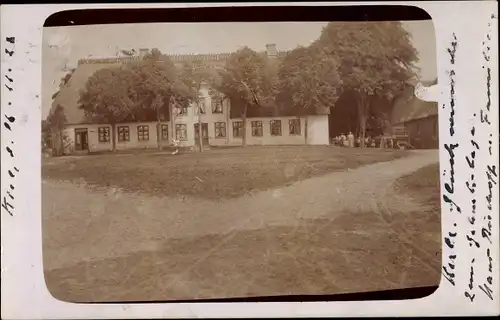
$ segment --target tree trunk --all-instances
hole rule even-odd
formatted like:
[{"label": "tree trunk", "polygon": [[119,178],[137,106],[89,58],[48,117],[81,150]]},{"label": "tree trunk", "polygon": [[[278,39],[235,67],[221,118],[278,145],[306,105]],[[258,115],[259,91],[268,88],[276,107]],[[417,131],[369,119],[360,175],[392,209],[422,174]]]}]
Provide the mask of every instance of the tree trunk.
[{"label": "tree trunk", "polygon": [[117,129],[115,124],[113,122],[111,125],[111,129],[112,135],[111,133],[112,145],[112,151],[115,152],[116,150],[116,129]]},{"label": "tree trunk", "polygon": [[202,127],[201,110],[200,103],[198,100],[197,104],[198,112],[198,135],[199,151],[202,152],[203,152],[203,142],[202,131]]},{"label": "tree trunk", "polygon": [[63,134],[63,130],[59,129],[58,131],[59,139],[59,155],[64,155],[64,143]]},{"label": "tree trunk", "polygon": [[[229,144],[230,140],[229,138],[230,122],[231,124],[230,117],[230,107],[228,106],[226,113],[226,130],[225,134],[226,138],[226,144]],[[221,105],[222,103],[223,113],[224,111],[224,103],[222,100]]]},{"label": "tree trunk", "polygon": [[161,143],[160,138],[161,132],[161,128],[160,111],[160,107],[158,103],[156,107],[157,111],[156,113],[157,123],[157,136],[156,134],[157,140],[157,146],[160,151],[161,149]]},{"label": "tree trunk", "polygon": [[363,96],[362,95],[359,99],[358,104],[358,112],[359,126],[360,136],[361,134],[360,141],[360,147],[362,148],[366,147],[365,146],[366,124],[368,115],[367,101],[365,100]]},{"label": "tree trunk", "polygon": [[392,149],[393,147],[394,149],[394,130],[390,121],[391,120],[386,120],[384,117],[384,135],[387,131],[387,135],[389,136],[389,143]]},{"label": "tree trunk", "polygon": [[246,146],[246,140],[247,137],[246,133],[247,129],[246,131],[247,119],[247,112],[248,106],[249,105],[245,104],[242,116],[243,126],[243,130],[242,145],[245,146]]},{"label": "tree trunk", "polygon": [[156,135],[157,147],[160,151],[161,149],[161,128],[160,109],[163,103],[163,99],[161,95],[157,93],[153,101],[153,107],[156,112],[156,122],[157,120],[156,129]]},{"label": "tree trunk", "polygon": [[360,138],[359,136],[360,142],[360,146],[361,148],[365,148],[367,146],[365,146],[366,128],[366,118],[363,118],[360,124]]},{"label": "tree trunk", "polygon": [[168,99],[169,107],[168,105],[170,124],[170,130],[171,134],[169,143],[174,141],[172,140],[175,139],[176,139],[175,122],[175,115],[173,111],[174,105],[170,99],[170,98]]},{"label": "tree trunk", "polygon": [[58,156],[58,147],[57,134],[53,128],[50,129],[51,147],[51,151],[53,156]]},{"label": "tree trunk", "polygon": [[304,119],[305,119],[304,124],[304,140],[306,146],[308,143],[308,116],[306,115]]}]

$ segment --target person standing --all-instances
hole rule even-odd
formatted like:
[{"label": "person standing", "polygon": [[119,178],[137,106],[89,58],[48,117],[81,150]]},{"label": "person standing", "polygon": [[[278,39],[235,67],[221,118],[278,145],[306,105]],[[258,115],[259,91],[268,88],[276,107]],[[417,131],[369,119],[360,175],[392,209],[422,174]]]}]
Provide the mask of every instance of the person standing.
[{"label": "person standing", "polygon": [[355,139],[353,134],[351,133],[353,132],[349,132],[348,136],[347,137],[348,143],[348,147],[350,148],[354,147],[354,141]]},{"label": "person standing", "polygon": [[347,139],[345,135],[344,134],[343,132],[340,137],[340,142],[342,147],[346,147],[347,145]]},{"label": "person standing", "polygon": [[179,144],[179,140],[175,139],[172,139],[173,145],[175,148],[175,149],[172,153],[172,155],[174,155],[178,154],[179,150],[178,148]]}]

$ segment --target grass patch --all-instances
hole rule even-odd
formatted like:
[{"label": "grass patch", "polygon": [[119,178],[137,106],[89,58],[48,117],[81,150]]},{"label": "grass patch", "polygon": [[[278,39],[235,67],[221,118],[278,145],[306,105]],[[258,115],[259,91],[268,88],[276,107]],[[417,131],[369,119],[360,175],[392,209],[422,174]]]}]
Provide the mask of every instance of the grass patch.
[{"label": "grass patch", "polygon": [[412,242],[420,253],[424,252],[423,258],[429,260],[433,257],[438,258],[441,256],[441,212],[439,163],[426,166],[409,175],[399,178],[394,185],[395,195],[403,199],[410,199],[418,205],[418,209],[414,209],[404,212],[399,212],[397,208],[406,204],[399,202],[390,206],[397,212],[394,214],[386,215],[385,218],[391,225],[394,230],[402,234]]},{"label": "grass patch", "polygon": [[439,163],[429,165],[422,168],[411,174],[402,177],[397,180],[395,184],[395,189],[401,192],[411,195],[419,201],[427,204],[437,211],[440,211],[440,182]]},{"label": "grass patch", "polygon": [[125,155],[107,155],[85,156],[79,158],[53,159],[45,162],[42,168],[42,176],[46,179],[77,181],[85,181],[88,185],[104,187],[114,186],[130,192],[141,192],[161,196],[190,196],[210,199],[238,197],[249,192],[284,186],[300,180],[322,175],[332,172],[350,169],[373,163],[392,160],[405,156],[408,152],[399,150],[363,149],[353,149],[316,146],[289,146],[285,147],[255,147],[215,149],[200,153],[192,153],[173,156],[169,154],[136,153]]}]

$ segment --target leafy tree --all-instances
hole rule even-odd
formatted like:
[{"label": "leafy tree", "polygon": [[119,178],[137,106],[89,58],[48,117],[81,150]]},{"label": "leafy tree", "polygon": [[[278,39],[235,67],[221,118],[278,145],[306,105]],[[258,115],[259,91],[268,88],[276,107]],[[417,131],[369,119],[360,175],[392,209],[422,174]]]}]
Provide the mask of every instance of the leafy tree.
[{"label": "leafy tree", "polygon": [[184,63],[182,70],[181,77],[181,81],[186,87],[189,93],[188,94],[189,100],[192,100],[196,107],[198,114],[198,142],[200,151],[203,151],[202,123],[201,118],[201,114],[206,111],[203,109],[205,103],[204,98],[202,95],[202,87],[208,83],[208,79],[212,76],[208,68],[201,60],[195,60]]},{"label": "leafy tree", "polygon": [[247,47],[244,47],[231,55],[226,62],[224,68],[218,69],[216,74],[212,73],[209,79],[212,88],[227,97],[231,102],[232,107],[241,104],[241,115],[243,122],[243,145],[246,146],[246,121],[248,108],[261,108],[266,101],[273,100],[277,89],[277,75],[273,70],[269,60],[266,56],[261,55]]},{"label": "leafy tree", "polygon": [[[150,110],[156,114],[157,128],[157,145],[160,150],[161,146],[160,136],[161,124],[161,111],[165,106],[168,108],[169,116],[172,122],[171,126],[173,129],[173,114],[172,109],[176,104],[172,102],[181,96],[186,96],[190,93],[187,90],[181,91],[182,86],[178,79],[179,73],[173,62],[168,57],[164,55],[157,49],[153,49],[141,62],[130,66],[130,71],[132,72],[131,81],[131,90],[133,90],[139,101],[146,101],[140,108],[140,113]],[[188,102],[186,98],[183,102]]]},{"label": "leafy tree", "polygon": [[339,63],[340,67],[339,71],[343,82],[343,92],[354,92],[357,111],[362,145],[363,147],[367,121],[372,108],[372,101],[375,96],[391,101],[402,89],[409,80],[416,77],[415,73],[417,69],[415,64],[418,60],[417,52],[411,43],[411,36],[403,27],[400,22],[375,22],[341,23],[330,22],[323,30],[320,37],[313,45],[336,59]]},{"label": "leafy tree", "polygon": [[42,151],[43,153],[47,153],[50,149],[52,145],[52,136],[51,129],[48,124],[47,120],[42,120],[41,122],[41,126],[42,140],[41,138],[42,146]]},{"label": "leafy tree", "polygon": [[55,143],[53,144],[55,155],[62,155],[64,152],[64,130],[67,123],[67,119],[65,113],[64,107],[58,103],[51,111],[47,118],[43,124],[42,130],[50,131],[52,138]]},{"label": "leafy tree", "polygon": [[84,88],[80,93],[79,106],[85,113],[88,118],[103,123],[109,123],[112,128],[112,146],[114,152],[116,149],[116,124],[126,119],[147,99],[138,100],[138,94],[135,92],[133,84],[134,75],[129,69],[118,67],[113,68],[106,68],[96,71],[87,81]]},{"label": "leafy tree", "polygon": [[49,114],[46,119],[42,123],[42,136],[44,140],[46,146],[51,145],[53,149],[53,153],[57,155],[62,155],[64,152],[64,129],[67,122],[63,106],[54,101],[58,95],[61,89],[66,86],[69,81],[77,68],[73,68],[61,78],[58,89],[52,96],[53,101],[51,110]]},{"label": "leafy tree", "polygon": [[[315,47],[298,47],[289,53],[282,62],[278,73],[280,82],[280,92],[278,96],[278,100],[286,105],[291,105],[295,114],[309,114],[318,108],[329,108],[334,105],[340,94],[342,83],[338,72],[339,66],[335,57],[325,54],[325,52]],[[307,144],[307,135],[308,125],[306,116],[305,121],[305,141]]]},{"label": "leafy tree", "polygon": [[[179,74],[173,62],[167,57],[161,54],[160,50],[154,49],[142,60],[135,63],[119,67],[99,70],[87,80],[85,87],[80,96],[80,107],[85,110],[86,114],[95,120],[110,123],[112,127],[113,150],[116,150],[116,124],[122,121],[145,121],[147,116],[154,112],[157,122],[157,140],[158,148],[161,148],[160,135],[160,115],[163,108],[167,106],[171,114],[172,108],[181,105],[189,105],[192,92],[178,79]],[[169,118],[173,121],[172,113]]]}]

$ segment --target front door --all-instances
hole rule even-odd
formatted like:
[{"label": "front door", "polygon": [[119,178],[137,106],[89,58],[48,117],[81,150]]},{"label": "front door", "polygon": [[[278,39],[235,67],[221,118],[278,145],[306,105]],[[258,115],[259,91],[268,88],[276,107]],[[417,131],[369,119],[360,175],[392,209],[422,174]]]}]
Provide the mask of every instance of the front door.
[{"label": "front door", "polygon": [[81,151],[88,150],[88,130],[86,129],[75,129],[75,150],[77,151]]},{"label": "front door", "polygon": [[[202,140],[203,146],[208,146],[209,144],[208,127],[208,123],[202,123],[202,127],[201,125],[202,131]],[[199,145],[199,132],[198,127],[199,129],[199,123],[195,123],[197,124],[194,124],[195,136],[195,142],[198,147]]]}]

